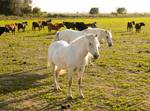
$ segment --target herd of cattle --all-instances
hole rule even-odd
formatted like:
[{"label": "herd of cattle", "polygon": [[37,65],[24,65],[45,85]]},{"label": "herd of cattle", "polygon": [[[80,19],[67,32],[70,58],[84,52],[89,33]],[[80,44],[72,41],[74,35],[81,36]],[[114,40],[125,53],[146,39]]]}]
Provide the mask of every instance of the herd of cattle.
[{"label": "herd of cattle", "polygon": [[141,27],[146,25],[145,24],[144,22],[136,23],[134,22],[136,21],[131,21],[133,22],[128,22],[127,25],[127,31],[132,31],[133,29],[134,24],[135,26],[136,33],[137,31],[138,33],[141,31]]},{"label": "herd of cattle", "polygon": [[[51,32],[51,30],[55,30],[56,32],[62,27],[66,27],[68,29],[72,29],[81,31],[88,28],[88,27],[95,28],[96,28],[96,22],[91,23],[87,24],[86,24],[83,22],[69,22],[57,23],[53,24],[51,19],[50,19],[46,21],[44,21],[32,22],[32,30],[34,30],[38,29],[40,31],[42,29],[44,29],[44,27],[47,27],[49,32]],[[18,29],[18,33],[19,32],[21,28],[24,33],[26,28],[26,27],[28,24],[28,22],[26,21],[24,22],[12,24],[6,24],[6,25],[2,27],[1,25],[0,28],[0,35],[1,35],[5,32],[12,32],[12,34],[15,34],[16,29]],[[144,22],[136,23],[134,22],[136,21],[131,21],[133,22],[128,22],[127,25],[127,30],[128,32],[133,30],[134,25],[135,26],[136,32],[140,32],[141,31],[141,27],[146,25],[145,24]]]},{"label": "herd of cattle", "polygon": [[[51,18],[50,20],[44,21],[39,21],[37,22],[33,21],[32,24],[32,29],[33,31],[37,29],[40,31],[42,29],[44,29],[44,27],[47,27],[49,32],[51,32],[51,30],[55,30],[56,32],[62,27],[66,27],[67,29],[71,29],[71,28],[75,30],[75,29],[81,31],[88,28],[88,27],[95,28],[96,28],[96,22],[92,23],[86,24],[83,22],[69,22],[57,23],[53,24]],[[5,32],[12,32],[12,34],[15,34],[17,28],[19,33],[20,30],[21,28],[24,33],[26,28],[28,24],[28,23],[26,20],[25,22],[10,24],[6,24],[6,25],[2,27],[1,25],[0,28],[0,35],[1,35]]]}]

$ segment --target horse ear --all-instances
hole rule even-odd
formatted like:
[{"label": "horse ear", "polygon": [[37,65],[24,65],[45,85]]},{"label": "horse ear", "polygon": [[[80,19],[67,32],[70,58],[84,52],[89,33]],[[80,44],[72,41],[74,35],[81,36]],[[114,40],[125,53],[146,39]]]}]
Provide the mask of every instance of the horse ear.
[{"label": "horse ear", "polygon": [[98,37],[97,33],[96,35],[95,33],[95,37]]}]

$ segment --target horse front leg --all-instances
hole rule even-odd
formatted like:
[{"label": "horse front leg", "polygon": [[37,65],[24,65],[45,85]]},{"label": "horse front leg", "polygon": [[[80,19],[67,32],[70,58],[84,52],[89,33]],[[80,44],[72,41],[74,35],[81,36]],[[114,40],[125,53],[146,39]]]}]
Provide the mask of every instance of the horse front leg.
[{"label": "horse front leg", "polygon": [[71,88],[72,84],[72,78],[73,70],[69,69],[68,72],[68,86],[67,99],[73,99]]},{"label": "horse front leg", "polygon": [[82,98],[80,99],[84,98],[84,96],[82,92],[81,85],[84,72],[85,68],[86,67],[81,67],[83,68],[79,69],[78,74],[78,86],[79,98]]}]

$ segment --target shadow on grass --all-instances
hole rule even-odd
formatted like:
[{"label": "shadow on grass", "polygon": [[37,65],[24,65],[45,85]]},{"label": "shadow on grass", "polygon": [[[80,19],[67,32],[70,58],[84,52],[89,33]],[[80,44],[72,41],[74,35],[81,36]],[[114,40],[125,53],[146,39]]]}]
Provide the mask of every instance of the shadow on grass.
[{"label": "shadow on grass", "polygon": [[[9,105],[16,103],[21,103],[25,101],[31,100],[37,97],[41,97],[43,95],[49,95],[50,93],[51,97],[46,99],[47,103],[47,104],[41,108],[40,107],[40,111],[53,110],[55,110],[60,109],[61,111],[61,106],[67,104],[74,104],[78,102],[79,98],[76,98],[72,100],[68,100],[64,99],[65,98],[61,96],[56,97],[57,93],[64,93],[64,95],[66,95],[65,92],[61,91],[58,92],[53,89],[53,87],[52,87],[45,89],[45,88],[41,90],[36,91],[33,93],[28,93],[24,95],[12,98],[4,100],[0,100],[0,108],[5,109],[7,109]],[[49,83],[46,83],[38,84],[37,80],[43,79],[48,77],[48,74],[42,74],[44,75],[29,73],[21,73],[23,74],[19,74],[11,75],[13,74],[4,75],[0,75],[0,94],[3,94],[12,93],[16,91],[28,90],[30,88],[34,88],[42,86],[49,85]],[[20,110],[27,110],[29,108],[30,110],[30,107],[25,107],[25,109],[21,108],[17,109]],[[11,107],[8,108],[11,110]],[[54,97],[52,96],[53,94],[54,96]]]},{"label": "shadow on grass", "polygon": [[32,71],[36,71],[44,69],[46,69],[46,67],[37,67],[39,68],[32,69],[25,71],[13,73],[6,73],[0,74],[0,94],[4,94],[16,91],[28,89],[28,88],[40,86],[38,83],[35,82],[38,80],[43,79],[48,77],[48,74],[34,74],[30,72]]},{"label": "shadow on grass", "polygon": [[[66,109],[71,109],[73,105],[77,104],[83,100],[79,98],[75,98],[71,100],[67,100],[66,98],[58,98],[56,99],[50,99],[48,100],[48,104],[41,108],[40,111],[50,111],[48,110],[57,111],[65,111],[65,109],[68,110]],[[63,107],[65,108],[62,108]]]},{"label": "shadow on grass", "polygon": [[[51,84],[49,83],[39,83],[36,81],[43,79],[48,78],[48,73],[42,74],[31,73],[31,71],[35,71],[44,69],[47,67],[38,67],[40,68],[33,69],[26,71],[14,73],[10,73],[0,74],[0,94],[3,94],[12,93],[16,91],[22,91],[27,90],[31,88],[34,88],[47,85]],[[0,108],[4,109],[8,109],[9,108],[11,111],[11,107],[8,107],[10,105],[16,103],[21,103],[24,101],[29,101],[37,97],[41,97],[43,95],[51,95],[51,97],[46,99],[47,103],[48,104],[42,105],[40,106],[44,106],[39,109],[40,111],[53,110],[63,110],[61,109],[62,105],[64,105],[68,104],[73,105],[79,103],[81,100],[79,98],[75,98],[71,100],[66,100],[65,98],[66,92],[62,91],[60,91],[58,92],[53,90],[53,87],[52,87],[45,89],[45,88],[41,90],[35,91],[34,93],[30,93],[20,96],[8,99],[4,100],[0,100]],[[25,107],[25,109],[23,108],[16,109],[19,110],[25,110],[30,109],[30,107]],[[57,96],[56,97],[57,93],[63,93],[64,96]],[[54,94],[54,98],[53,96]]]},{"label": "shadow on grass", "polygon": [[[43,105],[43,103],[40,105],[44,107],[38,108],[36,109],[39,111],[65,111],[62,108],[62,106],[65,106],[70,105],[70,107],[65,109],[69,109],[73,107],[72,106],[81,102],[82,100],[78,98],[75,98],[71,100],[68,100],[63,97],[56,97],[50,96],[52,97],[46,100],[47,102],[47,104]],[[0,108],[4,109],[8,109],[8,105],[16,103],[23,103],[21,102],[31,100],[33,99],[34,101],[34,98],[47,94],[56,95],[57,93],[61,93],[59,92],[57,92],[52,89],[42,89],[44,90],[37,91],[31,94],[25,95],[24,97],[24,95],[21,97],[3,101],[2,103],[0,100]],[[18,110],[31,110],[29,109],[33,107],[25,107],[17,109]],[[13,108],[9,107],[10,110]]]},{"label": "shadow on grass", "polygon": [[0,78],[0,94],[5,94],[10,93],[16,91],[25,90],[30,88],[37,87],[42,85],[44,84],[40,84],[35,81],[42,79],[49,77],[48,76],[48,74],[41,75],[39,74],[27,73],[23,73],[21,74],[17,74],[11,75],[13,74],[9,74],[5,75],[7,74],[2,75],[1,73]]},{"label": "shadow on grass", "polygon": [[[34,94],[25,95],[24,97],[24,94],[21,98],[17,98],[3,101],[1,102],[0,100],[0,107],[5,109],[6,106],[10,104],[17,103],[27,100],[32,99],[40,95],[50,92],[49,90],[41,90],[43,91],[40,90],[39,92],[35,92]],[[20,108],[20,110],[21,110],[21,109]]]},{"label": "shadow on grass", "polygon": [[[96,98],[98,98],[102,96],[101,94],[102,93],[98,94],[97,95],[82,99],[78,97],[75,98],[71,100],[67,100],[66,98],[61,98],[53,99],[53,98],[48,100],[48,102],[47,100],[48,104],[40,109],[38,110],[43,111],[73,111],[68,109],[72,109],[74,107],[72,106],[77,106],[84,102],[85,101],[90,101]],[[67,107],[63,109],[62,106],[65,107]],[[69,107],[66,106],[70,105],[69,106]]]},{"label": "shadow on grass", "polygon": [[9,73],[0,73],[0,78],[4,76],[1,75],[7,75],[5,76],[10,75],[8,76],[12,75],[25,73],[30,73],[28,72],[41,70],[48,68],[45,66],[41,67],[37,67],[33,69],[31,69],[24,71],[11,73],[7,72]]}]

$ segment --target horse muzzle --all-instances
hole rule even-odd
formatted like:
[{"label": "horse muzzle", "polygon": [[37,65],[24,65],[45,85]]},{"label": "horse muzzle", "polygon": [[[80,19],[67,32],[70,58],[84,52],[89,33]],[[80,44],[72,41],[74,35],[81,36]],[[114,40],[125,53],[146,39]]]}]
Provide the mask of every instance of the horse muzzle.
[{"label": "horse muzzle", "polygon": [[99,58],[99,54],[95,54],[94,56],[93,54],[94,59],[98,59]]},{"label": "horse muzzle", "polygon": [[110,47],[114,46],[113,45],[112,43],[107,45]]}]

